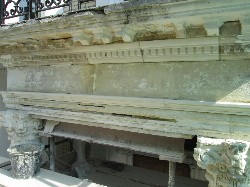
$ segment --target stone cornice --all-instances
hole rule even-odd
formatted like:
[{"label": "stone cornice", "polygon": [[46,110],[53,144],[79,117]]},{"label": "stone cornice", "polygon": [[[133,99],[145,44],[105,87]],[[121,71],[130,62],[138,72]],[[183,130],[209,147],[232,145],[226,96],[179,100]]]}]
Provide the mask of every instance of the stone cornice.
[{"label": "stone cornice", "polygon": [[151,134],[160,136],[189,138],[195,135],[240,139],[245,140],[249,139],[250,126],[249,128],[250,105],[242,103],[216,103],[176,100],[141,98],[119,97],[106,96],[84,95],[62,94],[36,93],[24,92],[3,92],[2,94],[7,108],[13,110],[24,110],[38,118],[92,126],[147,134]]},{"label": "stone cornice", "polygon": [[0,28],[0,40],[3,45],[8,45],[12,42],[24,42],[28,39],[34,39],[38,40],[46,38],[49,39],[72,38],[76,41],[80,41],[84,45],[103,44],[116,42],[119,37],[121,42],[132,42],[138,40],[144,40],[142,37],[149,36],[153,39],[155,34],[169,40],[171,34],[175,38],[186,38],[185,29],[189,26],[196,25],[205,27],[208,36],[219,36],[219,27],[225,22],[239,20],[243,25],[243,34],[246,34],[248,22],[248,11],[250,6],[250,2],[243,0],[236,1],[232,0],[228,0],[227,3],[214,0],[209,1],[209,5],[206,1],[199,0],[185,1],[181,1],[169,3],[169,0],[165,0],[160,3],[149,3],[149,1],[137,2],[130,2],[123,4],[104,8],[104,12],[96,11],[85,12],[53,18],[37,20],[31,20],[26,23],[22,23],[6,27]]},{"label": "stone cornice", "polygon": [[[127,107],[140,108],[158,109],[165,110],[171,110],[193,112],[204,113],[221,114],[225,114],[245,116],[250,116],[250,104],[244,103],[210,102],[197,101],[179,100],[159,99],[147,98],[127,97],[109,96],[87,95],[64,94],[48,93],[26,92],[1,92],[5,103],[8,108],[8,104],[22,105],[33,106],[37,106],[60,109],[60,104],[63,104],[65,110],[66,109],[73,110],[73,105],[83,106],[83,110],[88,110],[88,109],[84,107],[90,107],[89,110],[92,111],[91,106],[98,108],[104,108],[103,112],[105,112],[105,106]],[[75,108],[75,110],[82,110],[79,108]],[[96,109],[97,112],[101,110]],[[110,111],[109,113],[115,112]]]}]

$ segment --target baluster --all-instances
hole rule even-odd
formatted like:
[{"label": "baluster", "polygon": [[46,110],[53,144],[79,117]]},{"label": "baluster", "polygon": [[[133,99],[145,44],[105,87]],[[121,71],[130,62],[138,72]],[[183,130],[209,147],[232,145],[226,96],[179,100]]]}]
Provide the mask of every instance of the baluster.
[{"label": "baluster", "polygon": [[4,10],[4,0],[0,0],[0,24],[1,26],[4,22],[3,18]]},{"label": "baluster", "polygon": [[28,15],[28,20],[31,19],[32,19],[32,0],[29,0],[28,3],[29,10]]},{"label": "baluster", "polygon": [[35,5],[34,10],[35,8],[34,12],[35,10],[35,18],[38,18],[38,13],[37,9],[38,11],[38,6],[40,2],[39,0],[35,0]]}]

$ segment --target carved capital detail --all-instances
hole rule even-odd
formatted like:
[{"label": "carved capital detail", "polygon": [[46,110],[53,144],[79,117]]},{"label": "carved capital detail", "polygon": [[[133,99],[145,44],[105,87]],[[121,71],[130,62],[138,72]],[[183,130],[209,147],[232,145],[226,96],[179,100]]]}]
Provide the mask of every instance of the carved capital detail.
[{"label": "carved capital detail", "polygon": [[250,160],[249,156],[250,151],[249,150],[250,142],[233,140],[229,139],[228,140],[222,139],[208,138],[200,137],[198,138],[197,147],[194,153],[194,157],[198,164],[201,168],[206,169],[207,173],[206,172],[206,177],[209,182],[209,187],[234,187],[238,186],[243,187],[250,186]]},{"label": "carved capital detail", "polygon": [[11,147],[16,145],[27,144],[36,144],[40,143],[40,139],[38,135],[38,131],[41,127],[42,123],[41,124],[41,120],[33,118],[31,116],[24,112],[20,111],[10,111],[12,110],[5,112],[4,115],[3,126],[5,127],[8,134],[8,138],[10,139],[11,143]]}]

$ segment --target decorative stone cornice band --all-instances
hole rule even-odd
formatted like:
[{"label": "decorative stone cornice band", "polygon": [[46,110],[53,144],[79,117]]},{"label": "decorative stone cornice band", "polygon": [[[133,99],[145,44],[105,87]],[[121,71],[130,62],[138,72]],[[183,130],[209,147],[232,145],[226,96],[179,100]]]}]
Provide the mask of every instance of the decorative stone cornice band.
[{"label": "decorative stone cornice band", "polygon": [[[35,50],[33,51],[34,55],[30,55],[30,53],[20,55],[16,54],[2,55],[0,58],[0,63],[3,63],[6,67],[23,66],[32,66],[64,64],[92,64],[115,63],[136,63],[167,62],[190,61],[210,61],[219,60],[219,41],[218,37],[207,37],[205,38],[179,39],[168,40],[146,41],[118,44],[100,45],[80,47],[75,47],[74,49],[70,49],[70,52],[62,54],[58,54],[63,49],[51,50],[51,54],[46,53],[46,55],[37,55]],[[53,51],[57,53],[53,55]],[[42,50],[38,52],[41,53]]]}]

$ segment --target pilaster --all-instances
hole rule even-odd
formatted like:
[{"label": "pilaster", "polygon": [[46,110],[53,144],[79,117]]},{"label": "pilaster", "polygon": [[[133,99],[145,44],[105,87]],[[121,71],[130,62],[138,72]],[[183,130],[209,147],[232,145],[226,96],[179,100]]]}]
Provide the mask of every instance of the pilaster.
[{"label": "pilaster", "polygon": [[206,178],[209,182],[209,187],[246,187],[250,186],[250,160],[249,158],[250,154],[249,148],[250,142],[237,140],[227,139],[219,139],[211,138],[199,137],[197,141],[197,147],[194,153],[194,157],[198,164],[201,168],[206,169]]}]

